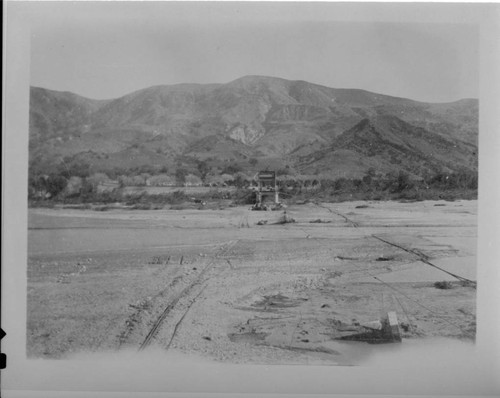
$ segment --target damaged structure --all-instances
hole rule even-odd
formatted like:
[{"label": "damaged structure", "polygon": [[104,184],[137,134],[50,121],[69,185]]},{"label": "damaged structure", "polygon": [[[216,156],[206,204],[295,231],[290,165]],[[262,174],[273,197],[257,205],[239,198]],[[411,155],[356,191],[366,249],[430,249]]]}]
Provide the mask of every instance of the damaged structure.
[{"label": "damaged structure", "polygon": [[387,315],[378,321],[375,321],[357,325],[346,330],[347,333],[339,338],[340,340],[361,341],[373,344],[388,343],[401,342],[402,338],[396,312],[392,311],[387,313]]},{"label": "damaged structure", "polygon": [[275,171],[265,171],[261,171],[257,174],[255,178],[257,182],[256,197],[256,202],[253,208],[255,210],[267,210],[267,207],[264,203],[267,198],[272,198],[275,206],[280,206],[279,197],[279,193]]}]

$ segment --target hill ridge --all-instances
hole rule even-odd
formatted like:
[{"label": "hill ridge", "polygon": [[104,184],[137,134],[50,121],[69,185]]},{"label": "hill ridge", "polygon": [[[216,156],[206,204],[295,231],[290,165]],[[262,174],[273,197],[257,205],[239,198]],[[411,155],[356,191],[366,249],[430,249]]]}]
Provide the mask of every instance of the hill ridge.
[{"label": "hill ridge", "polygon": [[[178,164],[190,167],[200,161],[211,161],[213,167],[223,169],[223,162],[235,162],[246,166],[249,158],[264,159],[277,167],[288,165],[302,173],[312,168],[328,171],[340,167],[349,170],[352,155],[365,167],[399,168],[403,152],[412,163],[401,167],[419,172],[431,168],[421,164],[425,159],[418,152],[431,147],[424,145],[425,139],[448,148],[448,154],[443,151],[428,161],[432,169],[466,167],[474,171],[477,167],[478,100],[462,99],[449,103],[427,103],[370,92],[362,89],[336,89],[300,80],[289,80],[271,76],[248,75],[227,83],[200,84],[190,83],[151,86],[111,100],[94,100],[72,93],[32,87],[30,101],[30,163],[39,169],[50,169],[60,158],[81,158],[103,171],[119,167],[127,169],[140,162],[157,165],[163,161],[172,170]],[[369,144],[355,132],[368,134],[367,127],[360,123],[371,123],[383,140],[375,145],[381,153],[393,153],[392,160],[387,162],[361,146]],[[343,166],[336,161],[326,164],[323,155],[326,147],[341,156],[346,162]],[[136,159],[127,159],[127,153],[137,153]],[[317,164],[303,162],[316,156]],[[364,172],[354,164],[355,175]]]},{"label": "hill ridge", "polygon": [[375,92],[365,89],[350,87],[352,88],[333,88],[329,86],[300,79],[287,79],[279,77],[263,75],[257,75],[249,74],[224,83],[201,83],[191,82],[164,84],[157,84],[135,90],[121,96],[103,99],[96,99],[82,95],[78,93],[66,90],[58,90],[40,86],[30,85],[30,89],[41,89],[57,93],[71,94],[94,101],[109,101],[121,98],[128,95],[149,89],[188,86],[220,86],[232,84],[241,80],[258,78],[257,79],[279,80],[291,83],[306,83],[309,85],[341,91],[355,91],[379,95],[396,99],[410,100],[411,101],[423,104],[450,104],[468,100],[478,101],[478,98],[471,97],[459,98],[452,101],[432,102],[417,100],[411,98],[387,94],[380,92]]}]

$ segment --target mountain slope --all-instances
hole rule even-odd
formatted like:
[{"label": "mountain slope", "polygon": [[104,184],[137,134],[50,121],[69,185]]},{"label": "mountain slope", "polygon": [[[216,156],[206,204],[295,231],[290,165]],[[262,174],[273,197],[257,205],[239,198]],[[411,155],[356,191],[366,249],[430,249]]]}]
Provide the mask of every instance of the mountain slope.
[{"label": "mountain slope", "polygon": [[[258,76],[247,76],[225,84],[184,84],[146,88],[113,100],[100,101],[88,99],[71,93],[64,93],[32,87],[30,102],[30,159],[36,163],[36,159],[44,158],[48,161],[93,151],[106,159],[121,159],[115,162],[99,162],[101,168],[119,167],[127,168],[127,155],[131,149],[144,152],[139,158],[146,162],[159,162],[162,156],[171,163],[178,159],[205,159],[211,157],[223,158],[229,161],[253,157],[283,159],[283,163],[298,162],[305,171],[314,168],[312,159],[331,158],[325,153],[343,151],[341,157],[345,163],[350,153],[362,157],[356,162],[364,166],[376,164],[397,167],[404,159],[414,163],[430,162],[428,166],[422,166],[424,170],[463,167],[474,169],[476,163],[478,124],[478,101],[471,98],[447,104],[431,104],[354,89],[336,89],[301,81],[291,81],[279,78]],[[430,157],[426,155],[434,146],[459,149],[440,150]],[[319,163],[328,169],[338,161],[332,159],[329,164],[325,159]],[[403,167],[418,170],[415,164]]]},{"label": "mountain slope", "polygon": [[[463,169],[477,170],[477,149],[474,145],[457,140],[451,140],[440,135],[410,124],[394,116],[385,115],[364,119],[356,125],[336,138],[330,146],[309,153],[298,157],[297,162],[299,168],[308,174],[313,170],[319,170],[331,172],[335,169],[343,175],[357,175],[368,168],[372,167],[383,172],[402,170],[418,175]],[[356,165],[351,167],[345,166],[352,163]]]},{"label": "mountain slope", "polygon": [[105,100],[94,100],[79,96],[69,92],[60,92],[37,87],[31,87],[30,94],[30,140],[36,140],[39,138],[46,138],[55,136],[59,134],[63,135],[72,132],[76,133],[88,130],[92,121],[92,115],[101,107],[110,102]]}]

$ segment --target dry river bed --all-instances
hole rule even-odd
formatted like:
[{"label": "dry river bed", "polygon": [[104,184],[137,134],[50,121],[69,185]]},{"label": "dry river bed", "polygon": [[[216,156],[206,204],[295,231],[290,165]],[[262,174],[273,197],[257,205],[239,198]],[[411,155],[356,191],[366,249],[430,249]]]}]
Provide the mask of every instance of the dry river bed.
[{"label": "dry river bed", "polygon": [[[280,224],[284,211],[252,212],[248,207],[232,207],[220,210],[110,210],[105,212],[65,209],[29,209],[29,229],[27,353],[30,358],[69,358],[78,353],[160,349],[229,363],[359,365],[373,353],[386,347],[434,337],[474,341],[476,330],[476,285],[477,201],[428,201],[412,203],[383,202],[309,203],[287,207],[286,216],[296,222]],[[401,343],[383,344],[343,340],[361,327],[385,316],[389,312],[396,312],[403,339]]]}]

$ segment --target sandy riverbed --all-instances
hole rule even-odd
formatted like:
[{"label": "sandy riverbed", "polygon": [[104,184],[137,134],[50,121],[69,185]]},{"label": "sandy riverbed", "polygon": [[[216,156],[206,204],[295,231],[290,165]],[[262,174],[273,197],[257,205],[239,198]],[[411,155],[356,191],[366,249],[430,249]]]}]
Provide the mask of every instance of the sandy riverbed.
[{"label": "sandy riverbed", "polygon": [[[453,275],[476,281],[477,201],[412,203],[380,202],[354,202],[316,205],[311,203],[287,207],[287,213],[296,223],[273,225],[284,212],[251,212],[246,206],[218,210],[159,210],[155,211],[113,210],[106,212],[63,209],[31,209],[29,213],[28,317],[27,353],[30,357],[63,358],[82,353],[138,349],[165,308],[171,307],[145,349],[162,349],[229,363],[302,364],[334,364],[347,365],[364,363],[377,351],[387,350],[384,345],[338,340],[350,328],[380,319],[390,311],[395,311],[402,326],[403,344],[429,339],[444,338],[471,342],[475,339],[476,288]],[[449,281],[448,289],[437,289],[433,283]],[[267,221],[267,225],[256,225],[261,220]]]}]

